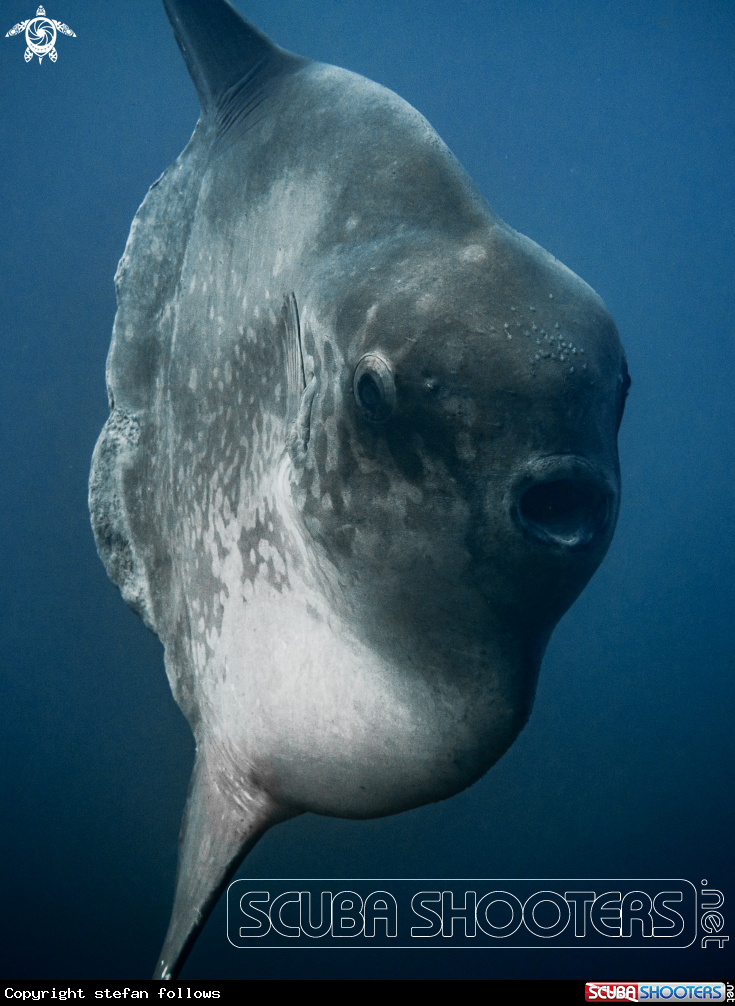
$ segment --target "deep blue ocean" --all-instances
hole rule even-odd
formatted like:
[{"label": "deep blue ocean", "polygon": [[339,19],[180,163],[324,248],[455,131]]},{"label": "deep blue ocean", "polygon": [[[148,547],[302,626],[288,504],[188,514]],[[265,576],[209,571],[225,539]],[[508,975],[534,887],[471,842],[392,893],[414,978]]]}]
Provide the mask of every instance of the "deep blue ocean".
[{"label": "deep blue ocean", "polygon": [[[484,779],[449,801],[376,822],[352,822],[305,815],[270,831],[242,866],[239,877],[684,878],[723,890],[726,946],[677,950],[239,950],[227,943],[223,899],[186,964],[182,977],[288,979],[533,978],[719,980],[735,968],[734,601],[735,173],[735,5],[724,0],[620,2],[498,2],[494,0],[237,0],[241,12],[286,49],[366,75],[396,91],[429,119],[503,219],[544,246],[598,290],[618,324],[633,382],[620,437],[623,498],[617,533],[605,562],[556,630],[544,661],[534,711],[519,739]],[[196,97],[159,1],[47,0],[47,13],[77,33],[57,40],[58,62],[23,62],[24,40],[3,33],[34,14],[38,0],[0,0],[0,877],[0,978],[147,978],[154,966],[171,909],[180,819],[193,757],[193,738],[168,689],[159,642],[125,606],[97,557],[86,508],[91,452],[108,412],[103,374],[115,310],[113,275],[133,217],[149,186],[184,147],[199,115]]]}]

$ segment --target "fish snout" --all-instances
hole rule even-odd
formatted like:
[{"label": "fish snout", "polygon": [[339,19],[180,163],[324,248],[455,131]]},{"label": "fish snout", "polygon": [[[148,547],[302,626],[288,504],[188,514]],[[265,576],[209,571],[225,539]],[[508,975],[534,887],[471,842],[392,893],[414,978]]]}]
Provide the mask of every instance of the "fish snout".
[{"label": "fish snout", "polygon": [[569,549],[579,549],[601,544],[609,539],[618,512],[619,487],[602,468],[586,459],[573,455],[534,458],[525,464],[512,481],[509,500],[511,519],[524,535],[537,543]]}]

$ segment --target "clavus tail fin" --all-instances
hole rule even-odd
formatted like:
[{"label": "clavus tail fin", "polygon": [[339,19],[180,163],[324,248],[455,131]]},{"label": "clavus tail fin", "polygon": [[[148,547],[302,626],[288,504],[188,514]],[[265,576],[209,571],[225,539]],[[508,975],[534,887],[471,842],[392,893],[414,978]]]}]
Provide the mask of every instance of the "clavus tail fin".
[{"label": "clavus tail fin", "polygon": [[152,978],[160,980],[176,978],[220,896],[245,856],[271,826],[294,815],[282,808],[263,790],[251,783],[244,786],[242,778],[231,779],[225,759],[213,749],[202,746],[198,749],[189,789],[179,842],[179,855],[174,905],[165,941]]}]

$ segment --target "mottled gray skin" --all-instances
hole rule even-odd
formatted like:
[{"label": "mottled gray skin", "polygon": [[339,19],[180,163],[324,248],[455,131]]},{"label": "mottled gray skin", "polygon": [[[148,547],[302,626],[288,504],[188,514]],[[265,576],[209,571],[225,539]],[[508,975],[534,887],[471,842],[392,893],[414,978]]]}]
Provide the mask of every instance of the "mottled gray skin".
[{"label": "mottled gray skin", "polygon": [[[496,218],[451,153],[419,113],[390,91],[347,71],[286,56],[239,20],[259,48],[218,83],[215,44],[195,45],[204,19],[237,17],[225,4],[171,1],[166,5],[203,101],[203,116],[187,149],[152,188],[136,217],[116,278],[119,305],[106,373],[112,413],[96,447],[89,499],[100,554],[125,597],[163,641],[170,685],[196,736],[197,758],[184,824],[175,910],[156,977],[175,975],[224,885],[251,844],[273,823],[304,811],[361,819],[389,814],[451,796],[474,782],[508,749],[529,716],[541,661],[550,633],[601,562],[613,534],[620,494],[616,438],[628,381],[615,325],[595,292],[557,260]],[[365,354],[379,382],[357,388],[355,371]]]}]

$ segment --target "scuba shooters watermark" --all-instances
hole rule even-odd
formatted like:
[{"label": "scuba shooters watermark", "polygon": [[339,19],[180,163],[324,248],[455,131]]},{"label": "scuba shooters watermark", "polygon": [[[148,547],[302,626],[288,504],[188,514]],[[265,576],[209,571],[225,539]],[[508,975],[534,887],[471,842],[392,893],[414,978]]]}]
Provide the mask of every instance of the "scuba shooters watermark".
[{"label": "scuba shooters watermark", "polygon": [[58,56],[55,46],[58,33],[76,38],[75,33],[65,24],[47,16],[43,6],[39,6],[35,17],[16,24],[7,32],[5,37],[10,37],[24,32],[27,45],[24,55],[25,62],[30,62],[35,54],[41,64],[44,56],[48,55],[51,62],[56,62]]},{"label": "scuba shooters watermark", "polygon": [[[263,880],[247,879],[232,882],[227,894],[227,937],[235,947],[351,946],[408,948],[425,946],[542,948],[565,947],[687,948],[695,944],[724,946],[729,937],[721,933],[725,919],[713,906],[722,907],[724,895],[710,888],[700,894],[692,882],[682,879],[433,880],[300,879]],[[713,937],[711,930],[717,924],[720,928]]]},{"label": "scuba shooters watermark", "polygon": [[698,1002],[707,1001],[724,1003],[732,1000],[728,995],[728,990],[732,989],[732,982],[695,982],[691,983],[673,982],[627,982],[623,983],[603,982],[586,982],[585,987],[585,1000],[589,1002],[604,1002],[625,1000],[631,1002],[647,1001],[656,1002]]}]

